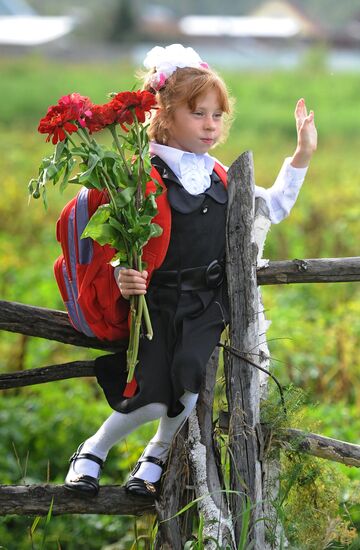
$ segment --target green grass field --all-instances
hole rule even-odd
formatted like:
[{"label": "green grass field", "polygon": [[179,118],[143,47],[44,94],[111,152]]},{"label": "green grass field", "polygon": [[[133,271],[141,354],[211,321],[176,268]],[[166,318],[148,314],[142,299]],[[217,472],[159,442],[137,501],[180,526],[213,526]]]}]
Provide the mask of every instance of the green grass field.
[{"label": "green grass field", "polygon": [[[235,118],[228,141],[213,152],[227,165],[246,149],[254,152],[256,183],[267,187],[273,183],[284,158],[291,155],[295,147],[294,107],[298,97],[305,97],[309,107],[315,110],[319,136],[319,146],[297,203],[289,219],[271,229],[264,257],[276,259],[357,256],[360,227],[360,108],[360,75],[305,71],[261,74],[252,73],[224,74],[236,103]],[[133,88],[133,67],[113,64],[68,64],[29,57],[25,59],[0,60],[1,81],[0,96],[1,197],[0,207],[0,298],[46,307],[63,309],[52,271],[52,265],[59,252],[55,237],[55,223],[62,207],[77,190],[70,187],[62,197],[56,188],[48,192],[49,209],[45,211],[40,200],[28,204],[27,182],[36,174],[40,159],[53,149],[36,130],[38,121],[60,96],[75,91],[89,96],[96,102],[104,102],[109,92]],[[360,369],[358,350],[360,338],[360,286],[356,283],[264,287],[265,308],[272,325],[268,334],[276,373],[284,385],[292,383],[304,390],[306,396],[302,414],[305,422],[319,422],[318,432],[357,444],[360,430]],[[22,478],[14,452],[14,445],[22,463],[30,450],[27,481],[45,481],[49,459],[51,481],[61,482],[66,470],[66,461],[78,442],[91,433],[109,412],[94,383],[88,380],[75,380],[7,392],[1,402],[0,449],[1,483],[19,483]],[[94,356],[94,352],[72,348],[60,344],[3,332],[0,336],[0,371],[5,372]],[[86,547],[94,550],[121,539],[125,547],[129,520],[90,519],[77,522],[72,518],[52,520],[49,548],[55,548],[58,539],[63,549],[75,550],[78,530],[90,541]],[[118,483],[123,480],[150,433],[146,426],[138,435],[130,437],[112,454],[107,472],[108,480]],[[0,522],[0,545],[12,550],[12,539],[17,536],[19,550],[29,548],[28,530],[31,520],[11,518]],[[350,482],[342,498],[351,506],[350,495],[360,478],[358,471],[343,468]]]}]

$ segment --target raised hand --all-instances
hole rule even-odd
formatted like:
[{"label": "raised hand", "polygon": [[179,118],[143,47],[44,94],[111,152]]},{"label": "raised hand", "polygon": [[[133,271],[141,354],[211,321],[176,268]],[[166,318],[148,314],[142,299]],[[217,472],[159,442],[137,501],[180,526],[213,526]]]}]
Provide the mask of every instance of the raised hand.
[{"label": "raised hand", "polygon": [[295,109],[295,115],[297,134],[297,146],[291,164],[295,167],[304,167],[308,165],[313,154],[317,147],[317,132],[314,120],[314,112],[310,111],[308,115],[305,99],[301,98],[297,103]]}]

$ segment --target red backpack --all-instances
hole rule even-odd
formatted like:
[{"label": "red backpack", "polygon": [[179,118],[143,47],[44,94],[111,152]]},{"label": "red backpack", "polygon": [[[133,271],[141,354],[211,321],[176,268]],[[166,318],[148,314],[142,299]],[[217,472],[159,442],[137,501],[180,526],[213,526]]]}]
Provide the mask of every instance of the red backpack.
[{"label": "red backpack", "polygon": [[[75,329],[91,337],[114,341],[128,338],[129,332],[128,324],[129,302],[122,298],[114,277],[114,269],[109,263],[116,251],[108,245],[102,246],[90,238],[80,238],[83,231],[92,215],[100,205],[108,202],[107,192],[83,187],[78,193],[63,209],[57,222],[56,235],[63,251],[54,264],[55,277],[71,322]],[[158,269],[164,260],[170,239],[171,225],[171,211],[167,198],[167,189],[154,166],[150,175],[163,186],[163,193],[157,197],[158,212],[153,221],[163,228],[162,236],[150,240],[143,250],[143,260],[149,273],[148,282],[154,269]],[[214,170],[226,186],[226,170],[216,162]],[[155,192],[155,183],[150,179],[146,193]]]}]

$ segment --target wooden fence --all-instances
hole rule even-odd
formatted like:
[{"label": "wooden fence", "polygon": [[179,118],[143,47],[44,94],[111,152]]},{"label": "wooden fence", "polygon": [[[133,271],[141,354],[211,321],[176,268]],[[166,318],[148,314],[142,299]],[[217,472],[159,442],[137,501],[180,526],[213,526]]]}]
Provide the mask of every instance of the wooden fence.
[{"label": "wooden fence", "polygon": [[[225,496],[219,454],[213,439],[212,407],[217,365],[217,352],[210,359],[201,391],[196,413],[192,414],[187,425],[177,437],[172,449],[159,501],[128,496],[120,486],[102,486],[97,499],[85,500],[68,493],[62,485],[0,486],[0,515],[46,515],[54,498],[53,514],[105,514],[138,515],[155,512],[159,520],[156,548],[180,550],[191,533],[190,512],[163,522],[174,515],[190,498],[199,497],[198,510],[205,516],[204,535],[210,537],[215,535],[221,545],[237,548],[242,526],[240,512],[249,501],[252,509],[248,541],[257,550],[277,548],[277,542],[265,542],[266,516],[271,513],[267,490],[264,484],[269,474],[269,466],[263,452],[268,428],[260,423],[260,391],[259,370],[250,367],[259,355],[259,303],[258,286],[265,285],[299,283],[360,281],[360,257],[328,259],[299,259],[271,262],[257,269],[258,243],[254,239],[254,179],[251,153],[243,153],[229,170],[229,194],[227,240],[227,273],[230,302],[230,345],[224,351],[228,409],[231,413],[221,413],[219,421],[220,429],[227,430],[229,435],[229,449],[232,459],[230,466],[230,493]],[[109,351],[123,350],[127,342],[107,343],[84,336],[73,329],[65,313],[13,302],[0,301],[0,329],[61,342],[68,344]],[[360,467],[360,446],[293,429],[284,429],[277,439],[277,445],[295,442],[298,451],[354,466]],[[77,361],[0,375],[0,389],[4,390],[17,387],[94,375],[94,361]],[[179,467],[188,455],[189,466],[189,478],[179,475]],[[212,548],[210,541],[206,548]]]}]

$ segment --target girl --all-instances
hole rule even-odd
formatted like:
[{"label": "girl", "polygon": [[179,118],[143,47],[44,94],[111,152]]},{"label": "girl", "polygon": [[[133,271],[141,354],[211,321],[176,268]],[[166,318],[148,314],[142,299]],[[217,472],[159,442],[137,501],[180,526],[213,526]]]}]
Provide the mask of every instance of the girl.
[{"label": "girl", "polygon": [[[149,52],[144,63],[149,72],[145,78],[144,88],[156,94],[158,107],[150,121],[149,130],[151,162],[160,175],[167,191],[159,212],[164,228],[163,235],[155,240],[165,247],[164,261],[152,274],[123,268],[116,268],[114,274],[123,298],[146,293],[154,331],[153,341],[142,339],[135,374],[137,389],[131,397],[125,390],[125,353],[107,355],[96,360],[96,374],[110,405],[115,410],[94,435],[81,444],[70,460],[70,468],[64,484],[68,489],[89,496],[98,494],[100,471],[111,447],[141,424],[160,418],[158,429],[138,461],[125,486],[127,491],[133,494],[156,497],[159,492],[160,480],[173,437],[190,414],[196,403],[204,369],[221,335],[228,312],[226,281],[224,276],[226,204],[226,170],[207,152],[223,139],[231,112],[231,104],[225,84],[220,77],[203,62],[194,50],[176,44],[164,48],[156,47]],[[270,189],[256,188],[256,195],[264,198],[269,208],[271,221],[277,224],[288,214],[296,200],[317,141],[313,111],[308,116],[304,100],[299,99],[295,112],[298,142],[294,155],[286,159],[275,183]]]}]

